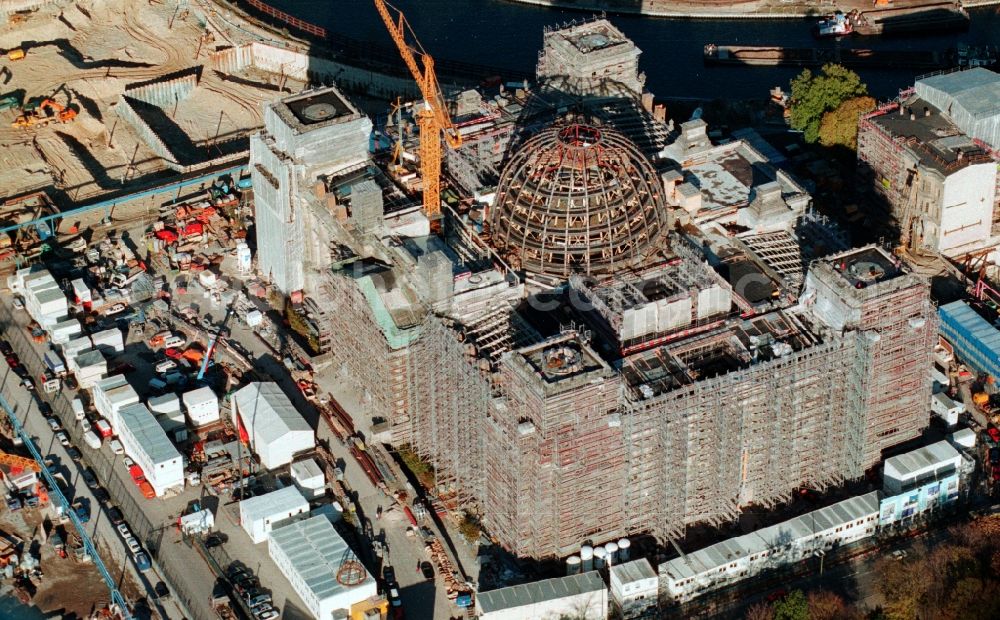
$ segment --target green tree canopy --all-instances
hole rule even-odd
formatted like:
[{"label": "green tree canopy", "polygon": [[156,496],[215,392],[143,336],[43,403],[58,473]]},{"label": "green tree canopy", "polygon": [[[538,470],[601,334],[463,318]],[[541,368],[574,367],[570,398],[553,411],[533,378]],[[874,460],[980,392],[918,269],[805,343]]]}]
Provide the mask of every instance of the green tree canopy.
[{"label": "green tree canopy", "polygon": [[857,149],[858,121],[859,116],[874,110],[877,104],[873,98],[867,96],[850,98],[843,102],[834,110],[823,114],[819,129],[819,143],[826,147],[842,146],[853,150]]},{"label": "green tree canopy", "polygon": [[774,620],[810,620],[809,603],[804,593],[800,590],[794,590],[781,600],[774,605]]},{"label": "green tree canopy", "polygon": [[837,64],[828,64],[823,66],[819,74],[813,74],[808,68],[791,81],[791,126],[795,129],[803,131],[806,142],[813,143],[819,139],[820,127],[824,114],[834,110],[849,99],[866,96],[867,88],[856,73]]}]

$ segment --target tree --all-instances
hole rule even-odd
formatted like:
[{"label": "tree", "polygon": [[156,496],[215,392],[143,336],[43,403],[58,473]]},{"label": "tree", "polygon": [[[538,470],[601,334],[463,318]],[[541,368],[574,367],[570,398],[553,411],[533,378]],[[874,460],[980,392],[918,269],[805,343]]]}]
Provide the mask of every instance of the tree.
[{"label": "tree", "polygon": [[841,618],[845,615],[846,607],[845,601],[838,594],[825,590],[816,590],[809,593],[807,597],[809,616],[810,620],[834,620]]},{"label": "tree", "polygon": [[466,510],[459,525],[459,531],[471,545],[479,541],[481,534],[481,525],[478,518],[473,514]]},{"label": "tree", "polygon": [[774,605],[774,620],[810,620],[810,614],[809,605],[805,595],[801,590],[794,590],[781,600]]},{"label": "tree", "polygon": [[865,96],[852,98],[843,102],[834,110],[823,114],[819,129],[819,143],[826,147],[842,146],[856,151],[857,146],[858,124],[859,116],[874,110],[877,104],[873,98]]},{"label": "tree", "polygon": [[820,125],[825,114],[836,109],[844,102],[851,98],[867,96],[867,88],[856,73],[836,64],[828,64],[823,66],[820,73],[815,76],[809,69],[805,70],[791,82],[791,126],[795,129],[803,131],[806,142],[813,143],[818,140]]},{"label": "tree", "polygon": [[744,616],[744,620],[774,620],[774,612],[770,604],[759,602],[748,608]]}]

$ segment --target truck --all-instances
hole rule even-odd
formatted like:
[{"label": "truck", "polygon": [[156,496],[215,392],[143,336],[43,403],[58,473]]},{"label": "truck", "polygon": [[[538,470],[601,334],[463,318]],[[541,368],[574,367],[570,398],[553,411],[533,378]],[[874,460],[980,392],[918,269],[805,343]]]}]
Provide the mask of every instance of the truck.
[{"label": "truck", "polygon": [[113,433],[112,427],[107,421],[102,418],[98,420],[94,423],[94,427],[97,431],[99,433],[100,437],[105,439],[111,437]]},{"label": "truck", "polygon": [[82,400],[79,398],[74,398],[72,402],[72,410],[74,414],[75,419],[79,421],[85,419],[85,409]]},{"label": "truck", "polygon": [[66,367],[61,357],[56,351],[49,349],[43,355],[43,360],[46,367],[55,377],[63,378],[66,374]]}]

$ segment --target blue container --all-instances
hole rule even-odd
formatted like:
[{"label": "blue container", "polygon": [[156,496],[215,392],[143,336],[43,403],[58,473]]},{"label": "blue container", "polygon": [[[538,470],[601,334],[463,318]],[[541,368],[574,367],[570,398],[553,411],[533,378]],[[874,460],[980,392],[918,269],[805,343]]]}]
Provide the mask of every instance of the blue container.
[{"label": "blue container", "polygon": [[940,307],[939,311],[941,335],[954,347],[957,358],[975,371],[1000,379],[1000,331],[964,302],[956,301]]}]

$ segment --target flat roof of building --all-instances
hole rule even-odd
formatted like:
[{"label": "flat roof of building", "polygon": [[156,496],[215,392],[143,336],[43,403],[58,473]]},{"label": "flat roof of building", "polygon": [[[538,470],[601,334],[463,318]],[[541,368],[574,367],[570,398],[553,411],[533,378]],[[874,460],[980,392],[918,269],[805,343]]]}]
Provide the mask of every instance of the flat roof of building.
[{"label": "flat roof of building", "polygon": [[746,535],[731,538],[711,546],[668,561],[660,565],[660,572],[668,574],[674,581],[717,570],[741,558],[760,553],[840,526],[877,513],[879,509],[879,491],[873,491],[867,494],[850,498],[837,503]]},{"label": "flat roof of building", "polygon": [[525,606],[600,591],[605,589],[604,581],[596,570],[582,574],[550,579],[479,593],[477,597],[477,605],[482,612],[493,612]]},{"label": "flat roof of building", "polygon": [[123,407],[119,412],[119,417],[121,421],[140,444],[142,448],[153,463],[164,463],[182,457],[157,420],[144,404],[136,403]]},{"label": "flat roof of building", "polygon": [[607,370],[607,366],[599,356],[584,343],[576,332],[568,332],[542,342],[519,349],[518,353],[536,373],[548,383],[553,384],[603,370]]},{"label": "flat roof of building", "polygon": [[269,544],[278,548],[288,559],[292,570],[318,601],[322,601],[359,588],[371,589],[374,595],[374,578],[367,570],[363,580],[356,585],[346,586],[338,581],[337,574],[343,564],[348,561],[361,562],[325,516],[319,515],[288,524],[271,531],[269,535]]},{"label": "flat roof of building", "polygon": [[301,96],[287,99],[282,101],[302,124],[309,125],[323,122],[352,114],[351,106],[334,90],[330,89],[308,92]]},{"label": "flat roof of building", "polygon": [[884,463],[884,474],[898,480],[906,480],[948,465],[952,465],[956,460],[961,458],[959,452],[946,441],[943,440],[888,459]]},{"label": "flat roof of building", "polygon": [[921,163],[944,174],[948,174],[980,160],[986,153],[978,146],[945,114],[930,102],[912,94],[908,99],[899,102],[899,108],[869,117],[870,121],[897,138],[916,140],[906,147],[920,159]]},{"label": "flat roof of building", "polygon": [[611,566],[610,572],[612,578],[623,584],[636,582],[648,579],[654,579],[659,576],[652,567],[647,559],[642,558]]},{"label": "flat roof of building", "polygon": [[892,279],[903,274],[900,264],[882,248],[874,246],[870,246],[851,250],[827,258],[826,262],[852,286],[860,288],[859,283],[862,287],[868,286]]},{"label": "flat roof of building", "polygon": [[293,485],[244,500],[240,502],[241,516],[251,522],[269,518],[275,515],[282,515],[302,509],[308,511],[308,503],[296,486]]}]

